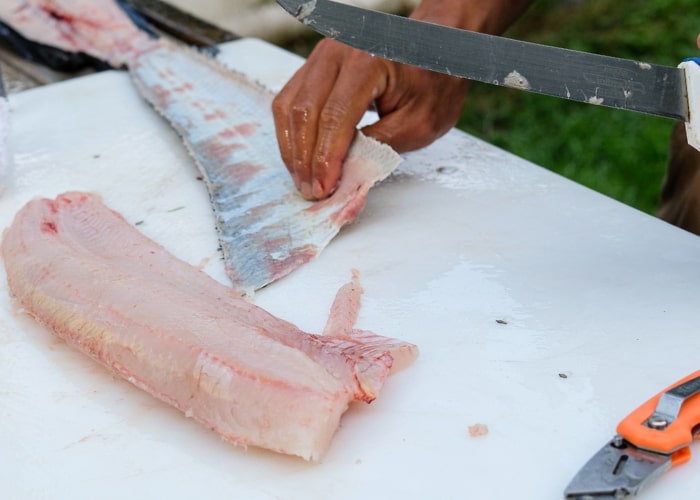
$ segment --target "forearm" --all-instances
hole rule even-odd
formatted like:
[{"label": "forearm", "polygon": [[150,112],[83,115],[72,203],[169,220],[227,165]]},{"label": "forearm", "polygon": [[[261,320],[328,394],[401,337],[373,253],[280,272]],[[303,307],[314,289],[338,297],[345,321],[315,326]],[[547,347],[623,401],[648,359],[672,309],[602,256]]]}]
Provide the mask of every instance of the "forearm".
[{"label": "forearm", "polygon": [[527,8],[535,0],[423,0],[416,8],[410,17],[439,24],[492,34],[500,34],[508,28]]}]

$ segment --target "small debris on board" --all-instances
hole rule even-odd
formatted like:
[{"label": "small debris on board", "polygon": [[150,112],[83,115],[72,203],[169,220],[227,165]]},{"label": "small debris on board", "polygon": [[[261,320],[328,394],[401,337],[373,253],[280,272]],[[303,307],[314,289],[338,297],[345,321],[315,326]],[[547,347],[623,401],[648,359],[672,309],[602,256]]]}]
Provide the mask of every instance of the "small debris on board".
[{"label": "small debris on board", "polygon": [[487,435],[489,431],[487,424],[478,423],[468,427],[468,432],[471,437],[478,437]]},{"label": "small debris on board", "polygon": [[458,170],[457,169],[456,167],[450,166],[438,166],[435,171],[439,174],[449,174],[453,173]]}]

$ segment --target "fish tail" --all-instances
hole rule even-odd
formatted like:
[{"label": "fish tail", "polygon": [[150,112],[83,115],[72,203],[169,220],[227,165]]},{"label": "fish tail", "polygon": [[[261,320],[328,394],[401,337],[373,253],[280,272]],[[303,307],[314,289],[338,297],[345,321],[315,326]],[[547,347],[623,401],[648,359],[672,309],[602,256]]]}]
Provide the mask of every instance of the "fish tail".
[{"label": "fish tail", "polygon": [[396,339],[379,335],[372,332],[361,330],[351,330],[348,344],[343,350],[343,354],[351,365],[354,377],[357,385],[354,397],[358,401],[371,402],[376,398],[388,375],[397,372],[410,365],[416,358],[418,354],[418,348],[413,344]]}]

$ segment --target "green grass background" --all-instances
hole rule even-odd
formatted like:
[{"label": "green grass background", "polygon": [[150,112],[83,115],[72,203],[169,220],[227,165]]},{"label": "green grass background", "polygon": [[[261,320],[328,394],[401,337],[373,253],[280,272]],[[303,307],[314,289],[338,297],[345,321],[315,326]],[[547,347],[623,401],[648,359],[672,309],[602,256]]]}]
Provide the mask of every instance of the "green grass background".
[{"label": "green grass background", "polygon": [[[668,156],[668,142],[674,122],[668,119],[584,104],[476,82],[472,85],[466,105],[457,127],[471,134],[647,213],[655,214]],[[700,56],[695,42],[700,29],[700,0],[536,0],[527,12],[504,35],[510,37],[550,45],[655,63],[675,66],[685,57]],[[306,57],[318,39],[312,35],[287,42],[284,47]]]},{"label": "green grass background", "polygon": [[[668,155],[668,141],[674,122],[663,118],[593,106],[484,84],[474,83],[458,127],[474,135],[647,213],[655,213]],[[674,66],[686,57],[700,55],[695,41],[700,29],[700,2],[696,0],[567,0],[538,0],[505,36],[551,45]]]}]

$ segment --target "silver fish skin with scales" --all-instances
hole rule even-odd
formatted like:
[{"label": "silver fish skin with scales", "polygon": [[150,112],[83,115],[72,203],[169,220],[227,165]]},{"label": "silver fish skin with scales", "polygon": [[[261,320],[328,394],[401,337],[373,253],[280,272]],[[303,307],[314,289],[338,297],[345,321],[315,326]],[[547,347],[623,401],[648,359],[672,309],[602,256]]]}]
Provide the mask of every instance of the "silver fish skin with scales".
[{"label": "silver fish skin with scales", "polygon": [[163,39],[153,39],[139,29],[113,0],[10,0],[0,10],[0,18],[29,38],[67,50],[83,52],[116,66],[126,65],[139,92],[179,133],[198,168],[208,188],[227,272],[235,288],[247,295],[293,271],[319,254],[345,224],[353,221],[364,205],[371,186],[387,177],[402,160],[390,147],[358,133],[346,159],[340,184],[331,198],[318,202],[305,201],[298,193],[279,155],[271,108],[273,93],[260,84],[226,67],[212,56]]},{"label": "silver fish skin with scales", "polygon": [[227,68],[204,54],[163,43],[158,49],[140,55],[130,66],[130,73],[141,94],[169,121],[181,136],[202,172],[210,194],[228,274],[237,288],[249,293],[282,277],[315,257],[347,223],[351,222],[363,208],[369,188],[390,174],[400,162],[400,157],[389,147],[358,133],[345,161],[343,177],[338,188],[329,199],[317,202],[305,201],[297,191],[279,155],[271,109],[273,93],[261,85]]}]

